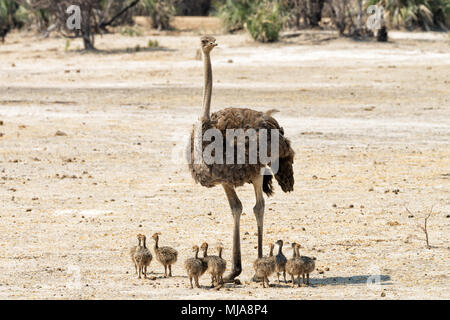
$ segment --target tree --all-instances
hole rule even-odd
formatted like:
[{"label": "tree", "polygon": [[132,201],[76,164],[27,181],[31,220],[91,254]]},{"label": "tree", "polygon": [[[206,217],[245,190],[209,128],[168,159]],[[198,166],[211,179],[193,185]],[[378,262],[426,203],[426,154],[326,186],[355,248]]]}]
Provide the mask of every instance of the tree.
[{"label": "tree", "polygon": [[308,14],[307,13],[309,25],[315,27],[319,26],[319,22],[321,21],[322,17],[322,11],[325,1],[326,0],[308,0],[304,2],[307,3],[308,11],[307,10]]},{"label": "tree", "polygon": [[[140,0],[125,1],[109,0],[16,0],[26,8],[35,12],[46,12],[48,23],[52,25],[51,29],[56,28],[66,37],[71,38],[82,37],[85,50],[94,50],[94,34],[106,30],[106,27],[112,24],[129,10],[138,4]],[[73,14],[77,14],[77,11],[68,12],[68,7],[77,6],[80,10],[80,28],[69,28],[67,21]],[[111,9],[113,3],[118,11],[113,13]]]}]

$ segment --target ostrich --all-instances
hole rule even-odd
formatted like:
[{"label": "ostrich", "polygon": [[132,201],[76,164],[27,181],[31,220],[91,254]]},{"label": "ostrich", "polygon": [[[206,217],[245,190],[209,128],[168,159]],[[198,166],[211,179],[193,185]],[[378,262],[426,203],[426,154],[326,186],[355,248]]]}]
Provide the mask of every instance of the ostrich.
[{"label": "ostrich", "polygon": [[[240,240],[240,219],[242,211],[242,204],[236,193],[235,188],[242,186],[246,183],[253,184],[256,198],[256,203],[253,209],[256,219],[258,231],[258,258],[262,257],[264,203],[263,191],[268,197],[273,194],[272,178],[273,174],[284,192],[293,191],[294,181],[293,170],[294,152],[291,147],[288,139],[284,137],[284,130],[271,115],[278,110],[271,110],[264,113],[245,108],[227,108],[210,114],[211,97],[213,84],[210,53],[217,44],[216,39],[210,36],[202,36],[201,41],[201,50],[203,54],[204,72],[203,104],[201,117],[193,127],[190,139],[190,147],[188,151],[188,158],[189,168],[195,181],[205,187],[211,188],[217,185],[222,185],[228,200],[234,221],[232,259],[232,271],[223,279],[228,282],[232,282],[242,271]],[[268,133],[273,129],[278,130],[278,155],[276,159],[271,158],[271,163],[263,163],[259,158],[254,165],[249,161],[248,146],[250,139],[245,139],[245,154],[246,160],[244,164],[236,164],[236,152],[231,153],[234,161],[232,164],[210,163],[202,159],[198,162],[198,152],[202,153],[208,145],[203,141],[204,133],[210,129],[218,130],[224,138],[228,129],[241,129],[245,130],[254,129],[256,133],[258,141],[266,139],[270,146],[271,135],[264,137],[261,133],[264,128]],[[268,165],[272,165],[276,162],[278,170],[269,170]],[[239,144],[233,139],[231,148],[236,149]],[[228,142],[224,141],[224,151]],[[259,281],[255,276],[252,280]],[[223,157],[227,157],[226,151]]]}]

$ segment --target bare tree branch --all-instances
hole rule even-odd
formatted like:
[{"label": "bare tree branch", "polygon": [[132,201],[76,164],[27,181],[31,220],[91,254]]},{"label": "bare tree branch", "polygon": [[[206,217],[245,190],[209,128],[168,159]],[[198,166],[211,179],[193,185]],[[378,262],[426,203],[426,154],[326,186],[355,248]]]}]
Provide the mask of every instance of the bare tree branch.
[{"label": "bare tree branch", "polygon": [[[434,206],[435,205],[431,206],[429,213],[424,217],[424,225],[418,225],[418,226],[425,234],[426,245],[428,249],[431,249],[431,244],[430,246],[429,241],[428,228],[427,230],[428,224],[428,220],[431,216],[433,212],[433,208]],[[412,215],[411,211],[406,207],[405,206],[406,211],[411,215]]]}]

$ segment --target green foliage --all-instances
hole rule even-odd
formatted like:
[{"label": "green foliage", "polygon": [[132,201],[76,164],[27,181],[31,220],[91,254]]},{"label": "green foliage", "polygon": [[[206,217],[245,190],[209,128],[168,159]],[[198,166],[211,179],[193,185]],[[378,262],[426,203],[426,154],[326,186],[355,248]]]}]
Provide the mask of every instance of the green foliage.
[{"label": "green foliage", "polygon": [[148,12],[152,19],[152,27],[161,30],[165,30],[170,29],[170,21],[176,12],[175,6],[174,4],[175,0],[141,0],[141,6],[144,10]]},{"label": "green foliage", "polygon": [[248,18],[246,23],[246,27],[252,38],[258,41],[263,42],[273,42],[278,40],[279,34],[282,28],[283,24],[283,17],[282,13],[280,9],[280,4],[276,1],[272,1],[266,0],[254,5],[253,12]]},{"label": "green foliage", "polygon": [[243,29],[248,18],[252,13],[253,7],[252,3],[255,1],[247,0],[226,0],[223,4],[220,2],[215,2],[214,5],[216,8],[219,17],[221,18],[223,25],[227,32],[232,32]]},{"label": "green foliage", "polygon": [[23,7],[18,5],[15,0],[0,0],[0,26],[4,26],[8,25],[12,28],[13,27],[22,27],[28,21],[29,17],[29,12]]},{"label": "green foliage", "polygon": [[148,42],[147,47],[150,48],[158,48],[159,46],[159,44],[157,40],[153,40],[151,38]]},{"label": "green foliage", "polygon": [[141,36],[141,32],[138,28],[134,27],[123,27],[121,28],[120,29],[120,34],[123,36],[131,36],[129,37],[137,36]]},{"label": "green foliage", "polygon": [[369,0],[366,4],[366,6],[373,5],[383,6],[385,13],[385,17],[393,26],[398,27],[402,26],[411,29],[416,27],[420,27],[425,30],[436,29],[445,29],[446,27],[450,27],[450,0]]},{"label": "green foliage", "polygon": [[65,50],[67,53],[70,49],[71,41],[68,39],[66,41]]},{"label": "green foliage", "polygon": [[227,0],[221,5],[216,3],[218,14],[221,19],[226,30],[232,32],[241,29],[245,27],[254,40],[262,42],[270,42],[277,41],[286,15],[285,6],[281,6],[281,0],[261,0],[257,1],[243,0]]}]

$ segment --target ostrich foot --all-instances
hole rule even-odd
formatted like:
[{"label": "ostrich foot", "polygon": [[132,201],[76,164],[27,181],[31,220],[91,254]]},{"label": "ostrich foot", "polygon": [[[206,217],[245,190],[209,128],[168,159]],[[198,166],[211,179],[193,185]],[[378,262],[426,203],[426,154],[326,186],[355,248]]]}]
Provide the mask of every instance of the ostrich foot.
[{"label": "ostrich foot", "polygon": [[226,283],[233,283],[235,282],[235,278],[237,277],[241,274],[241,270],[232,270],[228,275],[223,278],[223,282]]}]

